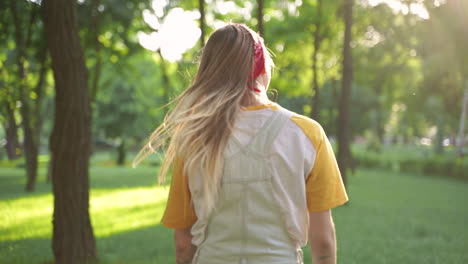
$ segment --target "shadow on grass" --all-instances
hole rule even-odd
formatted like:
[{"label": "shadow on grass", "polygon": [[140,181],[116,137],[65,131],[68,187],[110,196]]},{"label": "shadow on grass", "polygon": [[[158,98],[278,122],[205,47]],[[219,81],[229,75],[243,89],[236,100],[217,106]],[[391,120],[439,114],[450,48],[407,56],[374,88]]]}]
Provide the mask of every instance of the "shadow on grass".
[{"label": "shadow on grass", "polygon": [[173,241],[173,235],[172,231],[160,225],[157,225],[116,234],[105,238],[97,238],[98,252],[100,259],[100,264],[121,264],[140,263],[142,264],[159,263],[163,264],[168,263],[175,263]]},{"label": "shadow on grass", "polygon": [[[106,237],[100,237],[96,238],[99,264],[160,264],[175,263],[172,231],[159,225],[123,232]],[[53,255],[51,246],[52,242],[50,238],[39,238],[35,239],[26,239],[11,241],[0,241],[0,250],[2,257],[2,263],[17,264],[39,264],[52,263]]]},{"label": "shadow on grass", "polygon": [[32,239],[26,239],[10,241],[0,241],[0,254],[2,259],[2,263],[20,264],[24,264],[43,263],[51,259],[52,257],[51,240],[46,238],[36,238]]},{"label": "shadow on grass", "polygon": [[25,190],[26,180],[25,169],[21,168],[0,168],[0,200],[13,199],[25,197],[33,197],[42,195],[50,192],[52,187],[49,183],[46,183],[45,178],[45,169],[41,168],[38,171],[38,176],[35,191],[33,192],[26,192]]}]

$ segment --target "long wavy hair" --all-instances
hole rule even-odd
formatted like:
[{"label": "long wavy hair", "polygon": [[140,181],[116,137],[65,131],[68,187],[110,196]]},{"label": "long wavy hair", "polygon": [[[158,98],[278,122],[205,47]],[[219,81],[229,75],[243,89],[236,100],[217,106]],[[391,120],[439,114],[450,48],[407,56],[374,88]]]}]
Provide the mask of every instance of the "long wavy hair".
[{"label": "long wavy hair", "polygon": [[202,186],[203,212],[209,212],[214,208],[218,195],[224,163],[223,152],[232,131],[234,122],[240,111],[242,106],[252,104],[258,94],[247,87],[257,87],[262,84],[255,80],[250,81],[249,77],[254,63],[254,45],[260,43],[263,48],[266,63],[266,67],[272,67],[273,63],[261,37],[245,25],[235,24],[229,24],[217,30],[212,34],[203,50],[198,70],[191,86],[174,100],[174,108],[166,116],[163,123],[151,134],[146,145],[142,148],[134,161],[134,166],[159,148],[166,148],[165,156],[159,175],[159,182],[163,183],[169,169],[176,159],[182,161],[184,175],[190,176],[190,172],[197,171],[201,172],[203,181]]}]

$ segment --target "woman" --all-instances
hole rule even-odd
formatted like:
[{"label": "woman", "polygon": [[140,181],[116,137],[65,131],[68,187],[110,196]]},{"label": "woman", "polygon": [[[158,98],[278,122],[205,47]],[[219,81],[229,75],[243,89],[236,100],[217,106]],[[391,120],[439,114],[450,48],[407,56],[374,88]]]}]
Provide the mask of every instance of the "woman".
[{"label": "woman", "polygon": [[176,263],[210,264],[239,263],[303,263],[301,247],[304,247],[309,239],[312,252],[313,263],[336,263],[336,244],[331,209],[344,203],[348,200],[331,146],[321,126],[315,121],[287,110],[269,100],[266,93],[270,82],[273,63],[260,36],[246,26],[238,24],[229,24],[213,33],[204,48],[198,72],[191,86],[176,99],[174,110],[167,115],[164,123],[153,132],[146,147],[142,150],[136,160],[138,162],[163,144],[169,142],[161,172],[162,181],[169,167],[173,165],[172,181],[166,210],[162,220],[164,226],[175,229]]}]

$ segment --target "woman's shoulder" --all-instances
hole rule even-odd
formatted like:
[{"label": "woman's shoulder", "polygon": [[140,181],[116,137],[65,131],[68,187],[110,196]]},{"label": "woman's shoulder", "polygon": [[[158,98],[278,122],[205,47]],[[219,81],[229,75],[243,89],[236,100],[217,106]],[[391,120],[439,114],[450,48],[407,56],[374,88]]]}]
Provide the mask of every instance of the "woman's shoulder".
[{"label": "woman's shoulder", "polygon": [[315,120],[311,118],[301,114],[299,114],[288,109],[275,102],[268,102],[270,103],[246,107],[242,108],[244,114],[253,115],[266,115],[265,117],[269,116],[268,112],[274,112],[280,110],[287,111],[290,116],[289,131],[293,137],[298,134],[297,133],[305,135],[312,143],[314,146],[318,146],[321,142],[325,134],[323,129],[321,125]]},{"label": "woman's shoulder", "polygon": [[314,146],[318,146],[321,142],[323,139],[325,135],[325,133],[322,126],[315,120],[311,118],[306,116],[289,110],[285,108],[282,108],[292,113],[291,114],[290,120],[293,125],[294,126],[301,130],[302,133],[304,133]]}]

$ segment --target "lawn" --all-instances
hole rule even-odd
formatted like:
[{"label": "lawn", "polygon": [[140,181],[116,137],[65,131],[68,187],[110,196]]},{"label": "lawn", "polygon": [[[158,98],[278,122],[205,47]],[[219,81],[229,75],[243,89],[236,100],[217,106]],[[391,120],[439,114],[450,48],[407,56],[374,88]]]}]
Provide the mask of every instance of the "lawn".
[{"label": "lawn", "polygon": [[[468,263],[468,183],[455,180],[372,170],[359,169],[349,180],[348,190],[351,201],[349,205],[338,208],[334,212],[335,223],[337,228],[339,263],[359,264],[368,263]],[[90,209],[100,262],[104,264],[159,264],[174,263],[172,232],[158,224],[164,209],[168,187],[156,185],[155,168],[144,166],[134,169],[95,165],[91,170],[91,194]],[[0,264],[37,264],[52,260],[51,241],[51,221],[53,197],[50,192],[51,186],[44,182],[45,169],[41,168],[36,193],[29,194],[23,193],[24,175],[23,169],[0,167]],[[306,263],[311,263],[309,253],[306,249]]]}]

